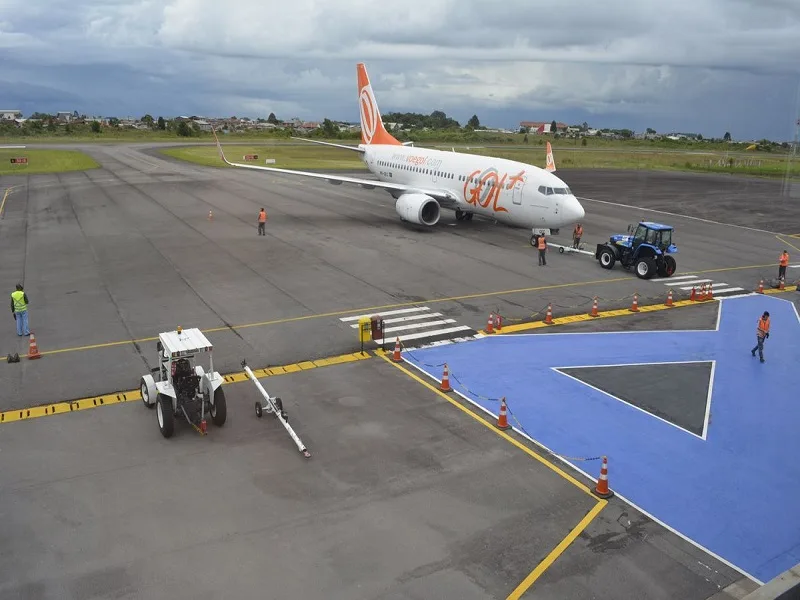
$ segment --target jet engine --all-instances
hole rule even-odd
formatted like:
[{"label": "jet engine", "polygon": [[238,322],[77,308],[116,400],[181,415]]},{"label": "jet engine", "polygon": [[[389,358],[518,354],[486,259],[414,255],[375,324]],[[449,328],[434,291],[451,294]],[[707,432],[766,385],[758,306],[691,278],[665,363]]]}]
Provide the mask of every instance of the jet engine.
[{"label": "jet engine", "polygon": [[408,193],[400,196],[396,202],[396,211],[402,220],[417,224],[429,226],[433,226],[438,223],[440,216],[440,205],[435,199],[427,195],[420,193]]}]

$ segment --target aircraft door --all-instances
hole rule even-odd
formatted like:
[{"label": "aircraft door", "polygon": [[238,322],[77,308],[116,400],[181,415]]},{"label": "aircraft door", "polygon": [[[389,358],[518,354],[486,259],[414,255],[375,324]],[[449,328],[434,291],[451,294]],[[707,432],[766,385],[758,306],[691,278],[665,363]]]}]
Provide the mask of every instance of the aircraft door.
[{"label": "aircraft door", "polygon": [[525,180],[524,176],[521,180],[516,182],[512,190],[512,203],[518,205],[522,204],[523,190],[525,184]]}]

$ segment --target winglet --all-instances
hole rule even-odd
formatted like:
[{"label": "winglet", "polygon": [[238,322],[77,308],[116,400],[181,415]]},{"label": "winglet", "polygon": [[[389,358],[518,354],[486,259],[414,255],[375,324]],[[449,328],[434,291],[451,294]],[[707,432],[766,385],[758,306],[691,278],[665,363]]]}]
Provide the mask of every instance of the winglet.
[{"label": "winglet", "polygon": [[218,151],[220,157],[226,164],[231,165],[231,163],[227,160],[225,156],[220,142],[217,135],[214,127],[212,125],[212,133],[215,139]]},{"label": "winglet", "polygon": [[556,171],[556,168],[551,144],[548,140],[546,146],[546,170],[552,172]]},{"label": "winglet", "polygon": [[390,145],[403,145],[385,130],[380,113],[364,63],[357,63],[357,72],[361,133],[362,143],[367,145],[371,144]]}]

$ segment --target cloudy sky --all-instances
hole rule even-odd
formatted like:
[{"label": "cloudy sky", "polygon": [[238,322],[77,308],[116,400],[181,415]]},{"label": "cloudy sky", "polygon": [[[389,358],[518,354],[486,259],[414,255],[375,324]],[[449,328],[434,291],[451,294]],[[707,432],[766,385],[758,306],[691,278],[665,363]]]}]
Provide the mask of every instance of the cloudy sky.
[{"label": "cloudy sky", "polygon": [[427,113],[440,109],[463,123],[475,112],[484,125],[511,127],[523,120],[589,122],[592,126],[694,132],[717,137],[729,130],[735,139],[791,139],[800,101],[800,0],[507,0],[492,2],[473,0],[340,0],[324,2],[316,0],[0,0],[0,108],[48,111],[70,110],[107,116],[178,115],[183,114],[293,117],[358,121],[355,62],[366,62],[382,113],[395,110]]}]

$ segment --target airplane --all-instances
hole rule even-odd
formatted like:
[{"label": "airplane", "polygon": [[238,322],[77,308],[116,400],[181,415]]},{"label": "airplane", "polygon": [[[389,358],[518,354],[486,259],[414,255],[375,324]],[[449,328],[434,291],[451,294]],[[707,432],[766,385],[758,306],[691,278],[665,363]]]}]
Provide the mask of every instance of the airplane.
[{"label": "airplane", "polygon": [[558,233],[559,228],[583,220],[585,210],[565,182],[547,169],[555,169],[550,148],[548,153],[546,169],[506,159],[417,147],[398,141],[385,129],[365,66],[357,63],[358,96],[360,107],[361,142],[357,147],[316,140],[303,140],[310,142],[358,152],[367,168],[378,180],[230,162],[225,156],[216,131],[212,129],[221,159],[230,166],[325,180],[335,185],[352,184],[368,189],[384,189],[396,200],[395,209],[401,221],[431,227],[439,223],[442,208],[453,210],[458,221],[469,221],[477,214],[510,226],[531,229],[534,236],[541,233]]}]

